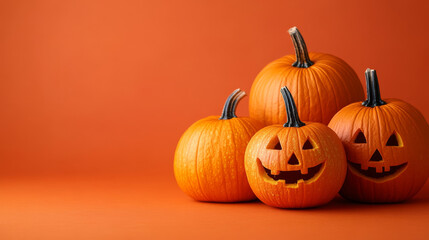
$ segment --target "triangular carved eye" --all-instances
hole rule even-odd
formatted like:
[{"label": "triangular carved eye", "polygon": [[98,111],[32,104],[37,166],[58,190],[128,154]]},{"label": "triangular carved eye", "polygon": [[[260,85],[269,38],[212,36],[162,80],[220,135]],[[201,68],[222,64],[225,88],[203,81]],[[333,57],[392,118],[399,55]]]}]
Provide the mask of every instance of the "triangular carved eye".
[{"label": "triangular carved eye", "polygon": [[278,137],[279,136],[277,136],[273,138],[267,146],[267,149],[280,150],[282,150],[282,145],[281,147],[280,141]]},{"label": "triangular carved eye", "polygon": [[366,137],[365,136],[361,130],[359,130],[359,132],[356,137],[354,141],[354,143],[367,143]]},{"label": "triangular carved eye", "polygon": [[302,149],[304,150],[313,149],[313,146],[309,140],[308,138],[304,144]]},{"label": "triangular carved eye", "polygon": [[389,138],[386,144],[386,146],[399,146],[399,142],[395,133],[393,133]]}]

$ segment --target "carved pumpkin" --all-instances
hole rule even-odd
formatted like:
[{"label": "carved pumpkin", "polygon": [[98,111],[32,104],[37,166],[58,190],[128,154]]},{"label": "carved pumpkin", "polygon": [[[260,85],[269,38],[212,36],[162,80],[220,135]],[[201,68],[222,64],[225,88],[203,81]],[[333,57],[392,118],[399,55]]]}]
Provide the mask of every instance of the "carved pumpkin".
[{"label": "carved pumpkin", "polygon": [[365,202],[399,202],[410,198],[418,192],[424,184],[429,175],[429,149],[426,145],[429,141],[429,126],[420,112],[409,104],[397,99],[381,99],[376,71],[368,68],[365,73],[367,85],[367,101],[351,104],[340,111],[334,116],[329,125],[338,135],[344,144],[348,160],[348,172],[346,180],[340,192],[345,198]]},{"label": "carved pumpkin", "polygon": [[307,121],[319,122],[327,124],[337,111],[349,104],[364,99],[364,93],[360,82],[354,70],[345,62],[339,58],[328,54],[318,53],[308,53],[306,45],[300,33],[295,26],[288,31],[291,37],[295,48],[296,56],[291,55],[287,55],[268,64],[258,75],[254,81],[250,92],[249,109],[250,117],[258,120],[262,122],[266,125],[277,124],[281,124],[286,117],[285,107],[279,90],[281,86],[287,86],[290,90],[296,102],[299,114],[302,120]]},{"label": "carved pumpkin", "polygon": [[262,124],[255,120],[248,118],[238,118],[235,114],[235,110],[238,103],[246,94],[238,88],[228,98],[224,106],[222,116],[211,116],[195,122],[183,135],[179,141],[176,149],[174,161],[174,173],[177,182],[181,190],[196,200],[218,202],[227,202],[246,201],[254,199],[255,197],[248,184],[244,168],[244,155],[247,144],[254,133],[262,127]]},{"label": "carved pumpkin", "polygon": [[253,136],[246,149],[245,162],[246,171],[249,183],[253,191],[259,199],[267,205],[283,208],[303,208],[321,205],[331,201],[340,189],[346,176],[346,156],[341,142],[333,131],[323,124],[314,122],[301,122],[293,99],[287,88],[283,86],[281,90],[285,102],[287,114],[287,122],[283,125],[274,125],[263,128]]}]

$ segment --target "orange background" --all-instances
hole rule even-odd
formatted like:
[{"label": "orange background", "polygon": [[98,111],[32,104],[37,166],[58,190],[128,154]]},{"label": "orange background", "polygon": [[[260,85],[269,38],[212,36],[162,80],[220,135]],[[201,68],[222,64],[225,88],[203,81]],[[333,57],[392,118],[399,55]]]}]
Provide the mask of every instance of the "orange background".
[{"label": "orange background", "polygon": [[[0,1],[0,239],[147,239],[157,237],[183,238],[187,236],[200,238],[310,236],[314,234],[319,238],[349,235],[353,238],[374,237],[428,239],[427,220],[429,216],[429,184],[413,200],[404,204],[382,205],[361,205],[338,199],[323,208],[299,211],[273,209],[258,202],[238,204],[211,204],[194,202],[182,193],[175,184],[172,167],[175,146],[181,134],[195,121],[209,115],[219,115],[227,95],[238,86],[248,92],[255,75],[270,61],[294,51],[286,29],[296,25],[303,35],[310,51],[331,53],[346,60],[363,80],[364,71],[368,66],[377,70],[383,97],[401,98],[416,106],[428,120],[429,114],[426,57],[429,53],[429,34],[427,30],[429,1],[344,1],[338,0],[310,1],[246,1],[151,0],[147,1]],[[239,106],[239,115],[247,115],[247,98]]]}]

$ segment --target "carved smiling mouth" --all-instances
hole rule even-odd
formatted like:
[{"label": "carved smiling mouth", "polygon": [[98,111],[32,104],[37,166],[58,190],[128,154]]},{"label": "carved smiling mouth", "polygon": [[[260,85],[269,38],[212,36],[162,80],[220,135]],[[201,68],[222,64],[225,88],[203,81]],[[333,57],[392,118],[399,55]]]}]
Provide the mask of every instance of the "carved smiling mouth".
[{"label": "carved smiling mouth", "polygon": [[388,170],[387,171],[385,167],[380,167],[377,172],[377,167],[370,167],[369,166],[367,170],[362,169],[360,164],[349,162],[348,163],[350,167],[351,165],[353,172],[354,172],[367,177],[381,180],[386,179],[386,177],[396,176],[402,173],[406,167],[408,163],[404,163],[396,166],[390,166]]},{"label": "carved smiling mouth", "polygon": [[282,181],[286,183],[284,184],[296,184],[301,181],[307,181],[312,179],[318,176],[324,164],[325,163],[322,163],[313,167],[309,167],[306,174],[302,174],[301,170],[285,171],[278,171],[276,172],[269,169],[263,166],[260,160],[258,158],[258,163],[264,170],[266,174],[266,176],[270,178],[276,182],[280,182]]}]

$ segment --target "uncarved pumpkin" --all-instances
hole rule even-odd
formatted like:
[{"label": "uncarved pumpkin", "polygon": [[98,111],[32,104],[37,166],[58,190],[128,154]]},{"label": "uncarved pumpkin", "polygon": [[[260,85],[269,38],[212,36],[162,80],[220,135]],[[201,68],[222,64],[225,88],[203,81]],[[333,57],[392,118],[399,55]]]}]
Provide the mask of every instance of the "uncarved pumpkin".
[{"label": "uncarved pumpkin", "polygon": [[174,173],[177,182],[181,190],[193,198],[200,201],[223,202],[229,202],[246,201],[256,199],[249,186],[244,169],[244,155],[246,147],[250,139],[256,131],[262,128],[262,124],[256,120],[245,117],[243,118],[235,116],[235,110],[238,103],[246,94],[238,88],[228,98],[226,102],[221,116],[211,116],[198,121],[188,128],[180,139],[176,149],[174,161]]},{"label": "uncarved pumpkin", "polygon": [[254,81],[250,92],[249,109],[250,117],[254,118],[262,122],[266,125],[277,124],[281,124],[286,117],[285,107],[280,92],[281,86],[287,86],[294,98],[302,120],[307,121],[319,122],[327,124],[335,113],[348,104],[365,99],[362,86],[354,70],[345,62],[339,58],[329,54],[319,53],[308,53],[306,45],[300,33],[295,26],[288,31],[291,37],[295,48],[296,55],[287,55],[270,63],[259,73]]},{"label": "uncarved pumpkin", "polygon": [[408,103],[397,99],[381,99],[378,80],[375,70],[369,69],[365,72],[367,86],[367,101],[349,104],[334,116],[329,125],[338,135],[344,144],[348,160],[348,172],[346,180],[339,194],[346,198],[358,201],[376,203],[404,201],[412,197],[421,189],[429,175],[429,130],[429,126],[420,112]]},{"label": "uncarved pumpkin", "polygon": [[267,205],[282,208],[302,208],[318,206],[329,202],[340,190],[346,175],[346,156],[341,142],[334,132],[325,125],[314,122],[301,122],[298,115],[293,99],[289,91],[285,87],[281,89],[287,110],[287,124],[267,126],[256,133],[250,141],[246,150],[245,161],[246,172],[250,186],[258,198]]}]

